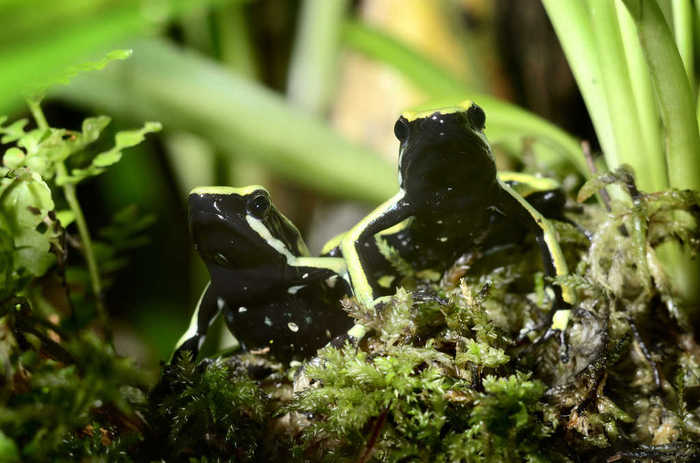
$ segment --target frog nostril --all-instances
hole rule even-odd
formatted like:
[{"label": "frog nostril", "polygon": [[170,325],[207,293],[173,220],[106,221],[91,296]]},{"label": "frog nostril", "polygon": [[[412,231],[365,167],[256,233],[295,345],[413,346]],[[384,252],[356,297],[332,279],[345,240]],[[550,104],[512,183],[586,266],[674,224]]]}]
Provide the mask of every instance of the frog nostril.
[{"label": "frog nostril", "polygon": [[472,104],[467,111],[467,116],[474,129],[479,130],[483,130],[485,126],[485,114],[483,110],[476,104],[472,103]]}]

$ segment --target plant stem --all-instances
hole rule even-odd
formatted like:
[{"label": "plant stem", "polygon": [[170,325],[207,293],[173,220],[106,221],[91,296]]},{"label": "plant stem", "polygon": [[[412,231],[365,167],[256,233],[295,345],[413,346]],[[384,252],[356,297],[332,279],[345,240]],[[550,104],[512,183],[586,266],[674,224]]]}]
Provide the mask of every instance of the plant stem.
[{"label": "plant stem", "polygon": [[349,2],[345,0],[328,1],[324,0],[303,0],[288,74],[287,94],[292,103],[302,108],[312,114],[323,114],[327,108],[331,100],[334,88],[338,50],[341,27]]},{"label": "plant stem", "polygon": [[[75,191],[75,185],[69,183],[62,186],[67,203],[74,214],[82,245],[82,251],[87,263],[92,289],[95,296],[98,316],[106,337],[107,342],[112,346],[112,332],[110,327],[107,312],[103,300],[102,288],[97,263],[92,246],[91,238],[87,224]],[[30,111],[36,122],[38,127],[45,130],[50,128],[37,99],[27,99],[27,103],[29,107]],[[56,163],[56,171],[59,176],[67,175],[67,168],[62,161]]]}]

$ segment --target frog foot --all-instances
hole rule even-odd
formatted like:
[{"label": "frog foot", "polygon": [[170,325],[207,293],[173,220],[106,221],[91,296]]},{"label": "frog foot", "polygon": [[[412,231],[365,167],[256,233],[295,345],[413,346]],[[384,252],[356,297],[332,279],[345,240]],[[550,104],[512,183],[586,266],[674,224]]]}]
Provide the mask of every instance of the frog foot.
[{"label": "frog foot", "polygon": [[558,336],[559,340],[559,356],[562,363],[567,363],[570,359],[569,345],[566,338],[566,330],[572,309],[555,310],[546,322],[524,331],[518,337],[518,342],[524,342],[530,332],[536,332],[546,328],[543,334],[534,339],[531,345],[522,352],[521,356],[531,351],[535,346],[540,345],[547,341],[554,336]]}]

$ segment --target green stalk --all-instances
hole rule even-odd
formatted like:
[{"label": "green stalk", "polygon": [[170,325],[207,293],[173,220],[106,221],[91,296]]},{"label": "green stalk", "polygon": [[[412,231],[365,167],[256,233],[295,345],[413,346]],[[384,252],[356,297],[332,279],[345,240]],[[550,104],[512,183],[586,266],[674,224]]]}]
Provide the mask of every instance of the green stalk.
[{"label": "green stalk", "polygon": [[497,143],[502,140],[512,145],[513,138],[517,136],[521,139],[532,138],[542,143],[548,148],[557,152],[571,163],[586,177],[590,175],[587,170],[580,146],[577,140],[549,122],[512,104],[497,99],[492,96],[475,92],[464,82],[454,76],[451,72],[436,64],[426,57],[378,30],[354,21],[347,21],[343,28],[343,42],[354,50],[391,66],[433,99],[443,100],[447,106],[468,98],[473,100],[483,107],[487,115],[486,132],[490,141]]},{"label": "green stalk", "polygon": [[692,90],[695,91],[696,85],[694,66],[694,45],[693,28],[694,14],[692,0],[672,0],[672,5],[673,27],[676,44],[684,65]]},{"label": "green stalk", "polygon": [[218,45],[221,61],[233,70],[251,79],[255,79],[258,75],[254,46],[251,42],[249,26],[245,13],[246,4],[236,3],[220,8],[215,12],[218,34]]},{"label": "green stalk", "polygon": [[[111,345],[113,337],[106,309],[104,305],[103,298],[102,287],[97,263],[92,246],[89,230],[73,184],[65,184],[62,188],[69,207],[74,214],[82,245],[82,251],[87,263],[93,294],[95,295],[98,317],[104,331],[107,342]],[[27,103],[31,113],[37,124],[40,129],[48,130],[49,126],[38,101],[33,99],[27,99]],[[68,174],[65,164],[59,161],[56,165],[56,171],[59,176]]]},{"label": "green stalk", "polygon": [[297,28],[296,36],[290,64],[287,89],[288,98],[295,104],[312,114],[321,114],[325,112],[332,98],[336,72],[336,64],[341,26],[348,4],[348,0],[303,0]]},{"label": "green stalk", "polygon": [[553,25],[584,100],[606,159],[616,166],[620,163],[617,152],[617,147],[612,129],[607,99],[602,84],[602,77],[597,56],[597,47],[592,29],[591,18],[585,2],[581,1],[542,0],[543,5]]},{"label": "green stalk", "polygon": [[689,83],[681,57],[676,48],[674,39],[660,9],[655,0],[623,0],[635,21],[643,49],[650,69],[652,81],[657,92],[662,120],[665,128],[666,142],[666,153],[670,184],[674,188],[700,190],[700,139],[695,110],[695,99]]},{"label": "green stalk", "polygon": [[596,46],[604,94],[607,101],[617,154],[616,162],[608,162],[608,168],[613,169],[624,163],[634,167],[638,185],[643,189],[649,191],[658,191],[667,186],[662,152],[649,153],[639,119],[637,106],[627,65],[615,8],[615,3],[607,0],[588,0],[593,35]]},{"label": "green stalk", "polygon": [[[665,128],[666,156],[670,186],[675,188],[700,190],[700,144],[694,94],[670,29],[656,0],[623,0],[635,21],[640,39],[658,97],[661,116]],[[672,244],[657,250],[664,263],[664,268],[669,274],[674,288],[688,304],[696,306],[700,298],[700,289],[697,284],[700,279],[700,266],[697,261],[692,261],[688,255],[680,246]],[[697,311],[690,316],[697,316]]]}]

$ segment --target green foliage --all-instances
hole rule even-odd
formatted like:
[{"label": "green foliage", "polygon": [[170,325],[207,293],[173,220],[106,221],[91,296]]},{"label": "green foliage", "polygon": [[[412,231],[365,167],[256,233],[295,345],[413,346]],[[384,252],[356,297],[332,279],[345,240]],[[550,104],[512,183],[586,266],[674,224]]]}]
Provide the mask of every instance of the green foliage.
[{"label": "green foliage", "polygon": [[183,356],[178,363],[166,368],[160,383],[153,394],[152,405],[155,409],[151,416],[151,420],[157,428],[155,432],[166,437],[167,443],[154,439],[147,445],[161,447],[150,451],[167,460],[198,457],[203,455],[216,460],[229,458],[234,454],[237,461],[261,461],[262,444],[265,439],[267,422],[272,418],[268,397],[256,383],[249,377],[244,367],[229,364],[220,359],[196,365],[189,356]]},{"label": "green foliage", "polygon": [[0,425],[6,435],[6,441],[13,440],[24,461],[67,461],[65,439],[73,440],[73,459],[105,451],[106,445],[85,442],[77,435],[89,426],[96,429],[103,426],[113,428],[112,434],[123,433],[125,440],[130,433],[128,427],[123,427],[129,422],[138,423],[139,419],[134,414],[136,407],[143,405],[145,397],[136,387],[145,387],[149,378],[128,359],[120,358],[102,341],[89,333],[84,333],[52,346],[45,342],[35,347],[23,332],[16,337],[10,333],[17,333],[27,321],[29,314],[19,312],[6,316],[0,324],[6,349],[2,366],[3,377],[7,380],[0,404]]},{"label": "green foliage", "polygon": [[[36,97],[27,101],[37,126],[31,129],[26,118],[6,125],[7,118],[0,118],[0,142],[5,145],[0,170],[0,331],[0,429],[0,461],[71,461],[96,458],[112,461],[133,461],[126,451],[139,442],[143,421],[135,412],[146,404],[143,392],[150,378],[130,360],[116,356],[111,343],[99,338],[88,326],[99,316],[102,329],[109,334],[109,323],[102,302],[100,274],[92,264],[98,259],[104,264],[102,276],[124,265],[124,252],[143,243],[142,233],[152,222],[152,218],[140,216],[133,207],[118,213],[111,225],[103,230],[95,248],[91,246],[90,234],[74,189],[76,183],[100,174],[120,160],[123,150],[141,143],[145,134],[161,129],[158,123],[148,123],[141,129],[116,133],[114,147],[105,151],[94,148],[100,145],[100,135],[111,120],[105,116],[87,118],[79,131],[49,127]],[[123,52],[114,52],[99,62],[82,65],[66,71],[63,80],[80,71],[101,68],[112,59],[125,57]],[[70,246],[79,250],[88,265],[70,257]],[[83,289],[91,284],[95,298],[87,298]],[[78,225],[78,237],[66,229],[74,222]],[[71,278],[82,273],[89,274],[89,282]],[[68,209],[56,211],[57,204],[68,204]]]}]

